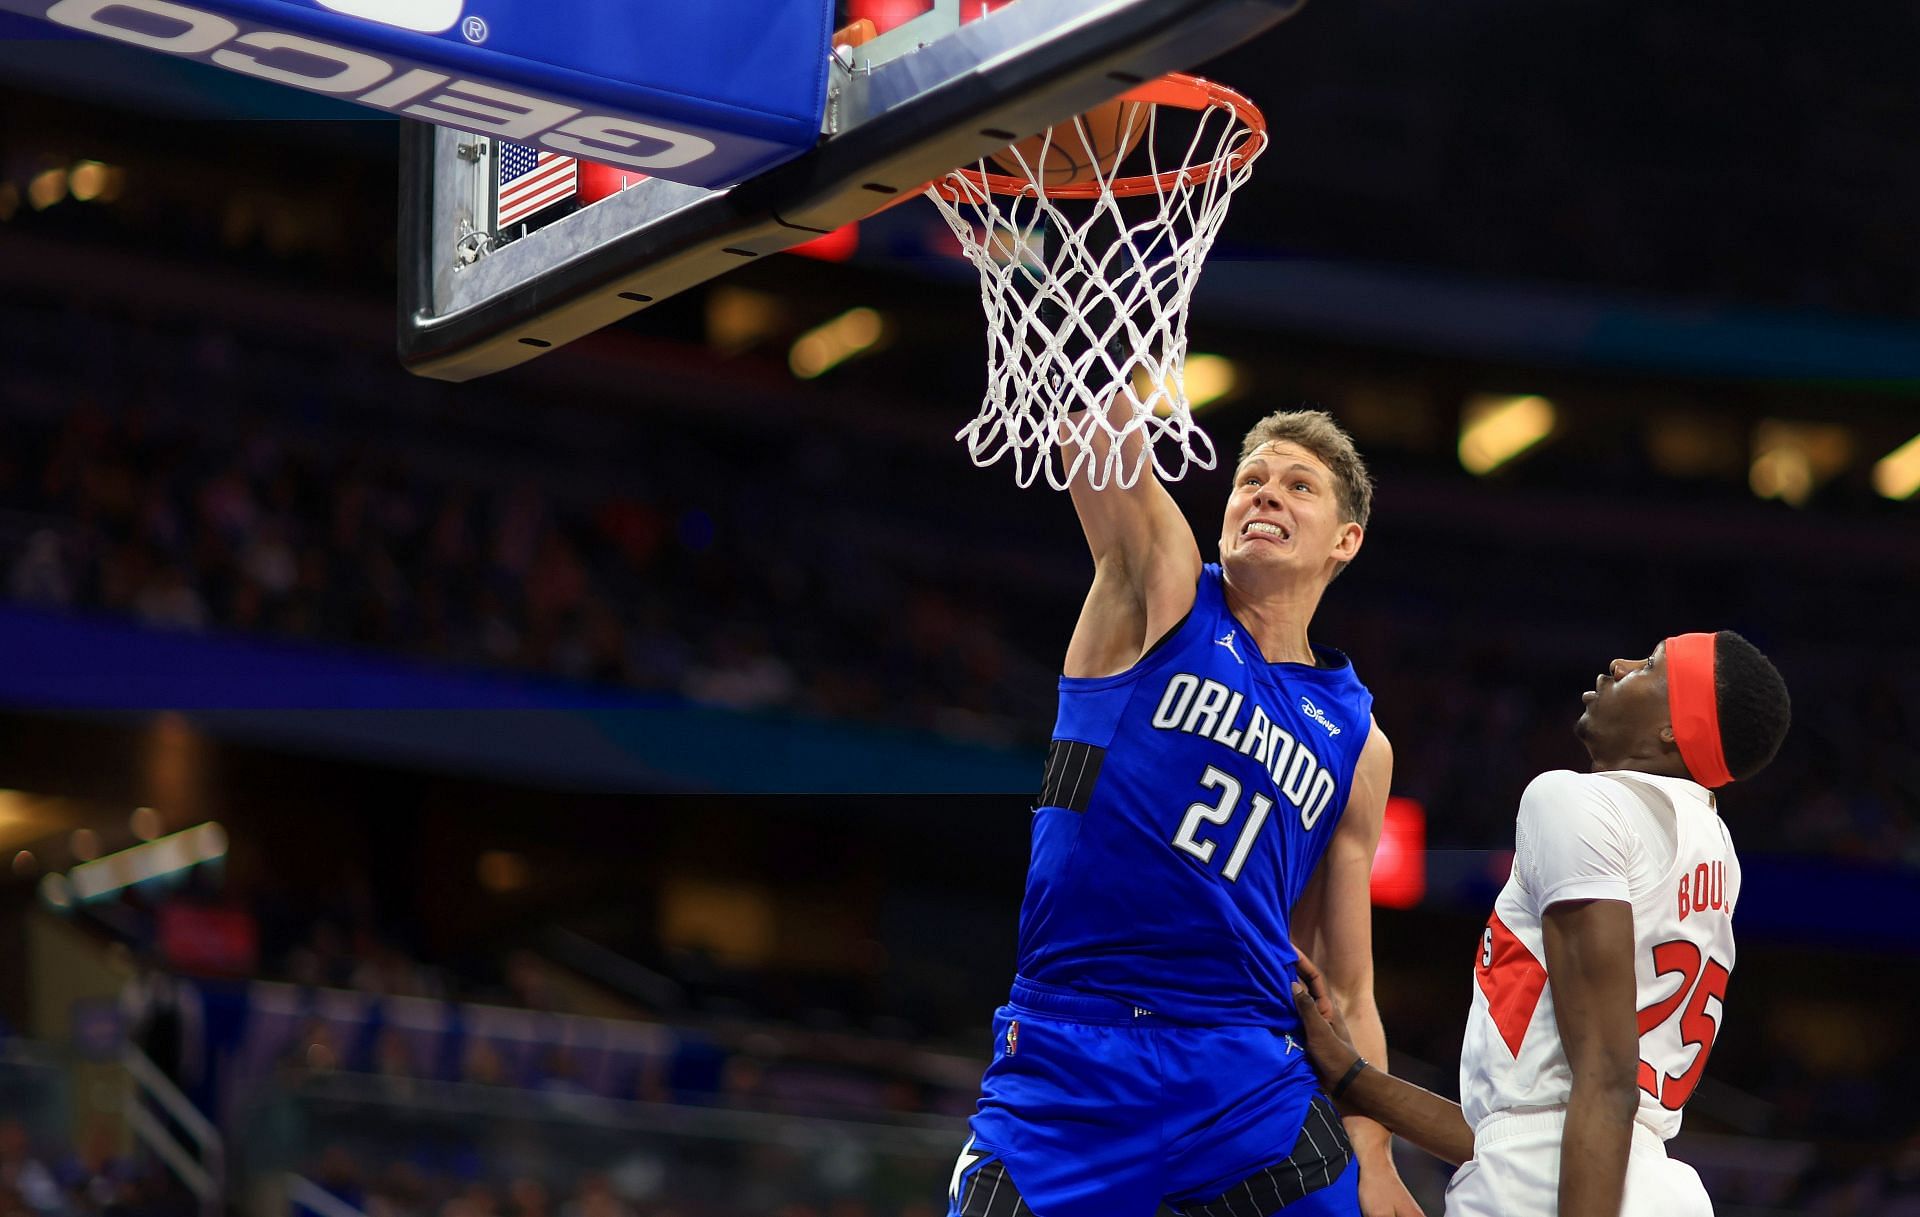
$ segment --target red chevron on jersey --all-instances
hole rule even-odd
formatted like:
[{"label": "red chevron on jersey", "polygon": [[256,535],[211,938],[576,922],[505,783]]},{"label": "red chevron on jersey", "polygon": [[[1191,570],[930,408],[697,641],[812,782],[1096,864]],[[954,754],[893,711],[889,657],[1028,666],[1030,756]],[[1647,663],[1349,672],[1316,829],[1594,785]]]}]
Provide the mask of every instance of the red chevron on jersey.
[{"label": "red chevron on jersey", "polygon": [[1546,969],[1500,918],[1497,912],[1491,915],[1483,934],[1475,969],[1476,982],[1488,1001],[1489,1014],[1510,1052],[1517,1058],[1527,1030],[1547,980]]},{"label": "red chevron on jersey", "polygon": [[[1727,982],[1735,957],[1730,914],[1740,896],[1740,864],[1710,791],[1689,779],[1621,771],[1594,773],[1553,771],[1530,782],[1517,816],[1515,862],[1481,936],[1460,1067],[1462,1112],[1475,1128],[1497,1112],[1565,1106],[1571,1098],[1574,1074],[1559,1032],[1545,923],[1549,910],[1562,900],[1623,900],[1631,906],[1635,1007],[1638,1012],[1638,1123],[1665,1141],[1680,1132],[1684,1106],[1704,1071],[1703,1061],[1719,1030]],[[1676,895],[1687,884],[1684,904]]]}]

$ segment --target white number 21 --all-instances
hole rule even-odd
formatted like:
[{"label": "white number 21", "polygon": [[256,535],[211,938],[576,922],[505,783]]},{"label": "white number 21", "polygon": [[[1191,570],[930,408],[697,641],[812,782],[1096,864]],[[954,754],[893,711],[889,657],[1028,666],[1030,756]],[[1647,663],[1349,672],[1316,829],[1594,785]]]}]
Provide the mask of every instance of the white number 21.
[{"label": "white number 21", "polygon": [[[1204,863],[1210,862],[1217,846],[1214,840],[1197,836],[1203,822],[1224,827],[1232,817],[1243,789],[1239,779],[1210,765],[1202,776],[1201,786],[1221,792],[1213,803],[1195,802],[1189,807],[1172,844]],[[1221,873],[1226,880],[1235,881],[1244,865],[1257,835],[1271,811],[1272,801],[1265,795],[1255,793],[1250,814]]]}]

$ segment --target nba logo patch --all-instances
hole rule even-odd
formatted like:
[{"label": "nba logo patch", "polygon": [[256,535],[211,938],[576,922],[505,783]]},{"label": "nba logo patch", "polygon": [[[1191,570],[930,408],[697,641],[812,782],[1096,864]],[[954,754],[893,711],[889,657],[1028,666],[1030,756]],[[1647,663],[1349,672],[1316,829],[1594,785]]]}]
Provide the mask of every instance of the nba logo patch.
[{"label": "nba logo patch", "polygon": [[1009,1057],[1017,1052],[1019,1032],[1019,1020],[1011,1020],[1005,1038],[1006,1053]]}]

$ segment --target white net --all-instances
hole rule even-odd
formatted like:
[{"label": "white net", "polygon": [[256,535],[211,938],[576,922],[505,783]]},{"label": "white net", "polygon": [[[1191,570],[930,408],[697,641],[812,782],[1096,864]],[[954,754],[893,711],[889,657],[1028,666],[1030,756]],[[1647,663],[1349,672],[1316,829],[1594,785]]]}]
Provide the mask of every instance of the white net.
[{"label": "white net", "polygon": [[[1162,480],[1178,480],[1193,466],[1213,468],[1213,443],[1192,418],[1185,383],[1189,305],[1203,265],[1226,214],[1232,193],[1246,181],[1267,137],[1250,104],[1216,85],[1191,108],[1148,102],[1124,107],[1104,159],[1081,118],[1053,130],[1029,158],[1018,145],[995,156],[1010,174],[995,175],[985,161],[949,174],[927,189],[980,276],[989,343],[987,388],[977,417],[958,433],[975,464],[984,467],[1010,455],[1023,488],[1043,475],[1056,490],[1082,479],[1093,488],[1135,485],[1149,461]],[[1092,180],[1074,187],[1040,186],[1042,171],[1060,175],[1052,143],[1077,138]],[[1138,150],[1114,158],[1111,149],[1132,147],[1138,134]],[[1121,167],[1145,161],[1135,175],[1121,176]]]}]

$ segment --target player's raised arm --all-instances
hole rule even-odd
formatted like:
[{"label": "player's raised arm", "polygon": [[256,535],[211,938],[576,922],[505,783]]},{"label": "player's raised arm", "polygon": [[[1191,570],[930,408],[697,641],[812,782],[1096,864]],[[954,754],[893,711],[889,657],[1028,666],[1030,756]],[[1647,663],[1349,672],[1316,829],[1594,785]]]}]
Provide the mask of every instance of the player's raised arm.
[{"label": "player's raised arm", "polygon": [[[1140,450],[1147,440],[1138,428],[1125,435],[1124,462],[1141,462],[1141,474],[1132,486],[1123,487],[1114,480],[1094,490],[1085,471],[1070,484],[1070,493],[1095,563],[1094,579],[1070,642],[1063,670],[1070,677],[1105,677],[1128,669],[1158,639],[1177,626],[1193,605],[1202,560],[1192,529]],[[1102,428],[1093,429],[1101,433],[1088,440],[1097,465],[1105,465],[1109,441]],[[1119,395],[1108,409],[1117,427],[1131,416],[1131,403]]]},{"label": "player's raised arm", "polygon": [[[1322,963],[1330,994],[1345,1012],[1355,1048],[1381,1070],[1387,1069],[1387,1046],[1373,991],[1370,878],[1373,859],[1381,833],[1392,771],[1391,742],[1373,722],[1359,759],[1345,812],[1326,853],[1295,910],[1294,938]],[[1366,1217],[1420,1213],[1398,1176],[1391,1157],[1391,1138],[1388,1130],[1372,1119],[1350,1116],[1346,1125],[1361,1165],[1360,1198]]]}]

